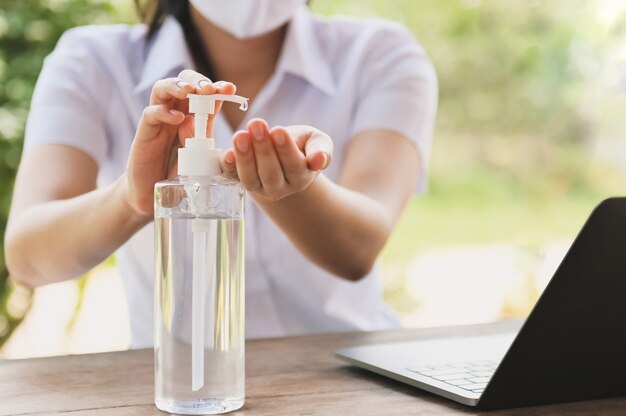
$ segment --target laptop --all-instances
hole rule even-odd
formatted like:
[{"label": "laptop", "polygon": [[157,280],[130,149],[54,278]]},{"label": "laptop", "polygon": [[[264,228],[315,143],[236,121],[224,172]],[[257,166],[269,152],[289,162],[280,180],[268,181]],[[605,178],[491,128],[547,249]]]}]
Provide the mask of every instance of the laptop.
[{"label": "laptop", "polygon": [[336,351],[336,355],[347,362],[469,406],[487,410],[626,396],[626,197],[607,199],[598,205],[586,222],[532,311],[517,333],[473,337],[420,340],[390,344],[360,346]]}]

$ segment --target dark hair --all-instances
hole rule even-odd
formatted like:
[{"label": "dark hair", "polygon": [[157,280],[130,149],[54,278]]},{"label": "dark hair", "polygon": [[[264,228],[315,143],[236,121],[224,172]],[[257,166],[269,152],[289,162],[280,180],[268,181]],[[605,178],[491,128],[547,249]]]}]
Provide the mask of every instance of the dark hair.
[{"label": "dark hair", "polygon": [[189,0],[147,0],[143,6],[141,0],[135,0],[135,6],[139,16],[143,22],[147,24],[148,28],[147,36],[150,40],[158,31],[162,25],[166,17],[170,15],[176,18],[181,26],[190,52],[198,71],[215,81],[215,75],[213,72],[211,63],[204,51],[204,45],[192,20],[189,8]]}]

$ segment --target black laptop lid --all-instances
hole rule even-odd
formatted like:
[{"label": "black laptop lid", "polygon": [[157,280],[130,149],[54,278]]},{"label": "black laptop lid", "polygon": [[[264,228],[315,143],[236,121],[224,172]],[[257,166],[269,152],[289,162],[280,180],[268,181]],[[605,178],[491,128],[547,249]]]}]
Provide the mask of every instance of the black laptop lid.
[{"label": "black laptop lid", "polygon": [[478,403],[478,407],[487,409],[504,408],[626,395],[626,198],[612,198],[602,202],[590,216],[501,363]]}]

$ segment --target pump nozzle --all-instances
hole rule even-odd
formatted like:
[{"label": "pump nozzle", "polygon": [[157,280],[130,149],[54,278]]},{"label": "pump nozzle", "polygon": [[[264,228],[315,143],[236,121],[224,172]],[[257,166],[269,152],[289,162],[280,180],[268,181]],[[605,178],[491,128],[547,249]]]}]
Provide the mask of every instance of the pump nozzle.
[{"label": "pump nozzle", "polygon": [[184,176],[212,176],[219,175],[221,171],[219,163],[220,149],[215,149],[214,139],[206,136],[206,132],[208,116],[215,113],[215,101],[228,101],[240,104],[240,110],[245,111],[248,109],[248,98],[235,95],[219,94],[208,95],[188,94],[189,102],[189,112],[194,114],[194,123],[195,133],[193,138],[187,138],[185,141],[185,147],[178,150],[178,167],[179,175]]},{"label": "pump nozzle", "polygon": [[219,94],[206,95],[192,94],[188,94],[189,102],[189,112],[199,114],[214,114],[215,110],[215,101],[228,101],[240,104],[240,110],[245,111],[248,109],[248,98],[235,95]]}]

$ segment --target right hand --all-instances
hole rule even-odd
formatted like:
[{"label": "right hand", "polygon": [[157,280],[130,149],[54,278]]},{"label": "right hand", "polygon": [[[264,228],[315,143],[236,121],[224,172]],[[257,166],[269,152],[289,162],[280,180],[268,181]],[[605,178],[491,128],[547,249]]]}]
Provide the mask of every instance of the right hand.
[{"label": "right hand", "polygon": [[[145,108],[139,123],[131,148],[127,166],[125,200],[133,212],[147,218],[152,217],[154,202],[154,186],[156,182],[177,176],[177,150],[184,145],[183,140],[194,135],[193,126],[193,115],[189,115],[187,95],[191,93],[208,95],[213,94],[235,94],[236,88],[234,84],[222,81],[215,83],[201,74],[191,70],[184,70],[176,77],[159,80],[153,86],[149,106]],[[207,125],[207,136],[212,137],[214,120],[221,107],[222,102],[216,102],[216,113],[210,116]]]}]

